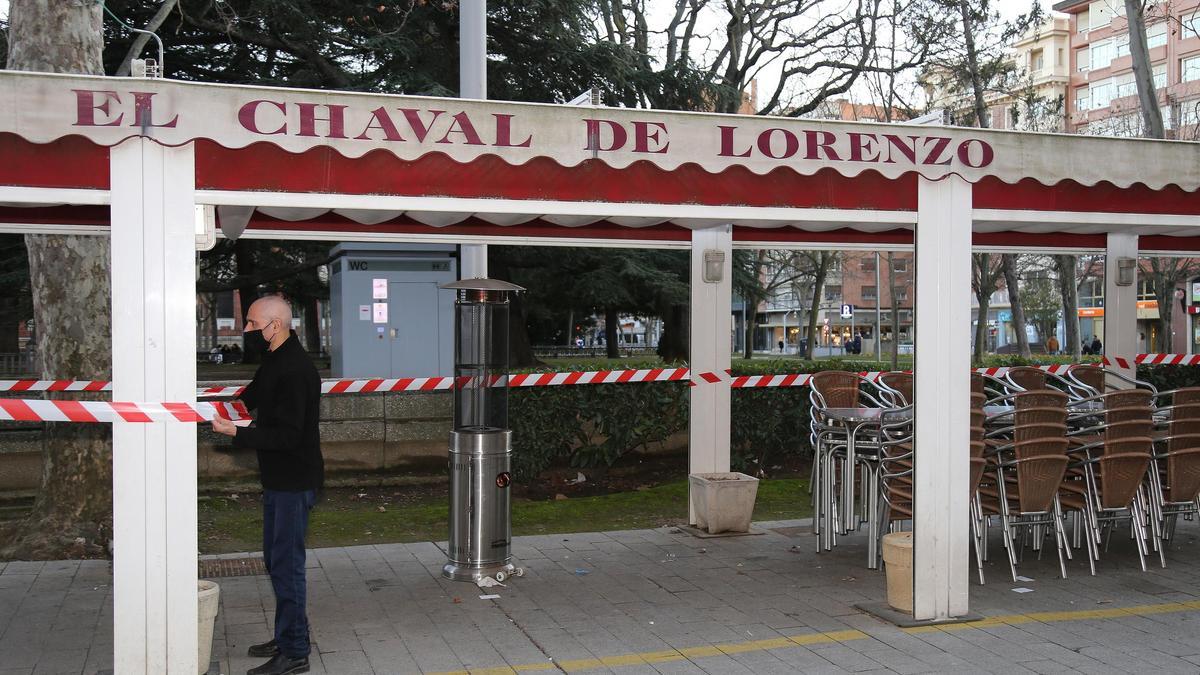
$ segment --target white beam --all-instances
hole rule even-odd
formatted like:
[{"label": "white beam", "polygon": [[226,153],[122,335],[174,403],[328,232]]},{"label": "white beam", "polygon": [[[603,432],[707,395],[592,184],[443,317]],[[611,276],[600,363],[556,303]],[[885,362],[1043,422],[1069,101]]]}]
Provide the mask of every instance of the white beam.
[{"label": "white beam", "polygon": [[[689,365],[695,386],[690,387],[689,473],[728,472],[730,467],[730,388],[727,373],[731,366],[732,226],[726,225],[693,231],[690,267],[690,342]],[[705,252],[723,255],[719,282],[704,281]],[[703,382],[698,375],[702,373],[716,373],[721,379],[715,383]],[[689,522],[696,523],[694,507],[689,501]]]},{"label": "white beam", "polygon": [[[460,26],[459,33],[460,57],[460,98],[487,99],[487,0],[463,0],[459,5]],[[487,256],[487,246],[479,244],[465,244],[461,246],[460,272],[461,278],[488,278]]]},{"label": "white beam", "polygon": [[[195,303],[194,146],[165,147],[151,140],[134,138],[111,148],[112,290],[113,400],[155,402],[195,402]],[[114,655],[115,673],[195,673],[197,648],[197,520],[196,425],[191,423],[163,422],[150,424],[114,423]]]},{"label": "white beam", "polygon": [[968,549],[969,409],[971,249],[972,185],[954,175],[938,181],[919,178],[918,223],[916,231],[915,378],[914,557],[914,619],[936,621],[968,613]]},{"label": "white beam", "polygon": [[[1133,377],[1136,369],[1132,367],[1121,368],[1117,359],[1125,359],[1131,367],[1134,357],[1138,351],[1137,338],[1137,282],[1138,236],[1129,234],[1108,234],[1105,255],[1105,287],[1103,351],[1112,363],[1108,368],[1128,377]],[[1134,265],[1129,285],[1117,285],[1120,280],[1119,262],[1122,258],[1132,260]],[[1129,386],[1116,378],[1110,378],[1115,386]]]}]

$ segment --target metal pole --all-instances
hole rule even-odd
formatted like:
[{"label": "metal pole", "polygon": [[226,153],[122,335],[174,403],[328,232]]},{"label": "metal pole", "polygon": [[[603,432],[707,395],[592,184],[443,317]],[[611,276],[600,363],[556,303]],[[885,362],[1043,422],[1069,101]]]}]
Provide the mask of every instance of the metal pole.
[{"label": "metal pole", "polygon": [[875,287],[876,291],[875,306],[875,326],[874,330],[875,358],[876,361],[881,361],[881,311],[880,307],[881,301],[880,272],[880,256],[879,252],[875,252]]},{"label": "metal pole", "polygon": [[[460,21],[460,98],[487,99],[486,72],[487,59],[486,32],[486,0],[463,0],[459,3]],[[487,266],[487,246],[479,244],[463,244],[462,251],[460,278],[484,278],[488,277]]]}]

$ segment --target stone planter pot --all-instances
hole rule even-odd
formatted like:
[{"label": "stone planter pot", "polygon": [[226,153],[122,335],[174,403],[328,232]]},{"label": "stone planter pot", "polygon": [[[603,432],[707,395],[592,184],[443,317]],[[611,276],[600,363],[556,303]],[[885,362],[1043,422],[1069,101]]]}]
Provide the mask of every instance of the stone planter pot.
[{"label": "stone planter pot", "polygon": [[211,662],[211,651],[216,617],[218,613],[220,588],[216,583],[205,580],[198,580],[198,587],[199,596],[198,603],[199,621],[197,663],[197,672],[201,675],[208,672]]},{"label": "stone planter pot", "polygon": [[690,474],[689,478],[691,498],[696,512],[697,527],[707,530],[711,534],[726,532],[748,532],[753,512],[759,480],[740,472]]}]

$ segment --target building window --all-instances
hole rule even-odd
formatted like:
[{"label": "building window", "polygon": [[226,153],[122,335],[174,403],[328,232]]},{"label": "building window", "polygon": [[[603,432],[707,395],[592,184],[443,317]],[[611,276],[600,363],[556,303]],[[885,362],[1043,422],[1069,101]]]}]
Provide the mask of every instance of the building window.
[{"label": "building window", "polygon": [[1130,35],[1127,33],[1115,38],[1115,53],[1114,57],[1117,58],[1130,55],[1130,50],[1129,46],[1130,40]]},{"label": "building window", "polygon": [[1038,49],[1031,52],[1030,59],[1030,72],[1037,73],[1044,69],[1044,54],[1042,49]]},{"label": "building window", "polygon": [[1147,39],[1147,48],[1152,49],[1167,45],[1167,24],[1163,22],[1146,27]]},{"label": "building window", "polygon": [[863,300],[875,300],[877,297],[877,290],[876,286],[873,285],[869,286],[863,286],[861,294]]},{"label": "building window", "polygon": [[1136,95],[1137,91],[1134,73],[1130,72],[1121,75],[1116,78],[1116,97],[1119,98]]},{"label": "building window", "polygon": [[1152,72],[1154,85],[1156,89],[1165,89],[1167,86],[1166,62],[1152,66]]},{"label": "building window", "polygon": [[909,260],[906,258],[899,259],[893,259],[893,271],[903,273],[908,271],[909,267]]},{"label": "building window", "polygon": [[1108,108],[1113,97],[1113,87],[1111,79],[1107,79],[1089,86],[1089,93],[1091,100],[1091,109]]},{"label": "building window", "polygon": [[1181,67],[1181,81],[1186,82],[1200,79],[1200,56],[1194,56],[1182,60]]},{"label": "building window", "polygon": [[1195,12],[1190,15],[1180,19],[1183,27],[1183,39],[1187,39],[1200,37],[1200,12]]},{"label": "building window", "polygon": [[1089,17],[1089,28],[1094,29],[1107,26],[1111,23],[1112,13],[1110,0],[1099,0],[1090,4],[1088,13]]},{"label": "building window", "polygon": [[1077,15],[1076,14],[1077,30],[1078,33],[1087,33],[1090,26],[1090,14],[1089,10],[1085,10]]},{"label": "building window", "polygon": [[824,288],[824,300],[828,301],[835,300],[840,300],[842,295],[842,286],[840,285],[826,285]]},{"label": "building window", "polygon": [[1086,47],[1075,49],[1075,55],[1078,72],[1087,72],[1090,68],[1090,50]]},{"label": "building window", "polygon": [[896,288],[896,294],[897,302],[908,302],[908,292],[906,288]]},{"label": "building window", "polygon": [[1155,300],[1156,296],[1154,292],[1153,284],[1150,280],[1144,279],[1139,279],[1138,284],[1138,300]]},{"label": "building window", "polygon": [[1192,126],[1200,123],[1200,99],[1195,99],[1186,101],[1180,103],[1179,124],[1180,127],[1187,126]]},{"label": "building window", "polygon": [[862,258],[860,261],[860,271],[865,272],[874,272],[876,268],[875,258],[872,254],[872,256]]},{"label": "building window", "polygon": [[1108,67],[1113,58],[1113,42],[1109,40],[1104,40],[1090,45],[1090,69],[1096,70]]}]

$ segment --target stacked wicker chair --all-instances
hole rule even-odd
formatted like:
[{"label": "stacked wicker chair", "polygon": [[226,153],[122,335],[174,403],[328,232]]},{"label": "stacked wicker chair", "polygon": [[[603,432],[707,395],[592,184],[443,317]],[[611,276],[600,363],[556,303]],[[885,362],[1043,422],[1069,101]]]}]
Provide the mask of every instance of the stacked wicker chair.
[{"label": "stacked wicker chair", "polygon": [[1153,440],[1151,436],[1153,423],[1152,393],[1142,388],[1114,391],[1074,402],[1070,422],[1074,430],[1071,435],[1071,470],[1061,485],[1060,498],[1063,507],[1072,514],[1075,524],[1075,542],[1084,539],[1092,575],[1100,555],[1100,547],[1119,522],[1128,521],[1136,544],[1142,569],[1146,569],[1145,560],[1150,542],[1158,552],[1161,562],[1165,564],[1157,526],[1150,524],[1147,509],[1149,505],[1148,492],[1144,484],[1152,459]]},{"label": "stacked wicker chair", "polygon": [[1156,411],[1166,429],[1155,434],[1155,452],[1147,476],[1151,510],[1150,525],[1164,542],[1172,541],[1179,516],[1194,520],[1200,513],[1200,388],[1184,388],[1158,395],[1160,401],[1169,400],[1170,406],[1160,406]]},{"label": "stacked wicker chair", "polygon": [[1046,535],[1052,535],[1056,546],[1062,576],[1066,577],[1066,560],[1071,555],[1062,521],[1062,513],[1058,495],[1068,465],[1066,425],[1068,396],[1054,390],[1018,392],[1007,397],[1014,409],[993,419],[994,429],[986,435],[988,461],[994,473],[994,482],[979,486],[979,507],[983,517],[996,516],[1000,519],[1012,577],[1016,580],[1022,540],[1027,539],[1040,554]]}]

